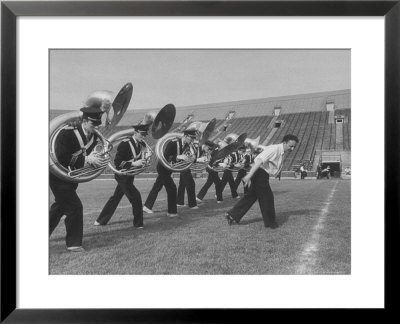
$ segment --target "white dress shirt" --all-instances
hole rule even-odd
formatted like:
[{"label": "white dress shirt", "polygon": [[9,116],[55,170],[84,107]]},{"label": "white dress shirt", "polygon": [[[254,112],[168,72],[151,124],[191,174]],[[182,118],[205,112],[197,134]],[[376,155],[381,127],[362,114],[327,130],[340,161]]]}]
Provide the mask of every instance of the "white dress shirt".
[{"label": "white dress shirt", "polygon": [[263,151],[255,158],[255,162],[260,159],[262,163],[260,167],[264,169],[270,175],[274,176],[278,174],[282,167],[283,158],[284,152],[283,143],[277,144],[267,146],[263,146]]}]

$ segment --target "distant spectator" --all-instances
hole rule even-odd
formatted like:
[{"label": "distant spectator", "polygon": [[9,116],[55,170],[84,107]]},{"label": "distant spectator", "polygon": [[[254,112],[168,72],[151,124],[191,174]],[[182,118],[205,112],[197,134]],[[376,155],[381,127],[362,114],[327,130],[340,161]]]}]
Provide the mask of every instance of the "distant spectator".
[{"label": "distant spectator", "polygon": [[345,169],[345,175],[351,175],[351,169],[348,165]]},{"label": "distant spectator", "polygon": [[321,171],[321,178],[322,180],[325,176],[328,179],[330,179],[330,167],[329,164],[326,168]]},{"label": "distant spectator", "polygon": [[305,168],[304,169],[304,165],[301,165],[300,169],[301,179],[305,179],[306,175],[307,177],[307,172]]},{"label": "distant spectator", "polygon": [[317,179],[320,179],[321,178],[321,174],[322,168],[321,164],[318,164],[317,167]]}]

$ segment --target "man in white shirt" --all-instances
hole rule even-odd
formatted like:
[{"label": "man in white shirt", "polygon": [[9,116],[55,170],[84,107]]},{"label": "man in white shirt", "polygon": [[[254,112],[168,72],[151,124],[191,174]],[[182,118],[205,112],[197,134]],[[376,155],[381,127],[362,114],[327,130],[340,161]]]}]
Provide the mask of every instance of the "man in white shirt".
[{"label": "man in white shirt", "polygon": [[242,218],[258,199],[261,211],[265,227],[274,228],[278,227],[275,217],[274,196],[269,184],[269,176],[277,175],[281,170],[283,161],[283,157],[286,152],[291,152],[299,141],[296,135],[289,134],[284,136],[282,143],[263,147],[263,151],[255,158],[254,164],[247,175],[242,179],[245,185],[249,186],[248,193],[231,209],[225,215],[229,225],[238,224]]}]

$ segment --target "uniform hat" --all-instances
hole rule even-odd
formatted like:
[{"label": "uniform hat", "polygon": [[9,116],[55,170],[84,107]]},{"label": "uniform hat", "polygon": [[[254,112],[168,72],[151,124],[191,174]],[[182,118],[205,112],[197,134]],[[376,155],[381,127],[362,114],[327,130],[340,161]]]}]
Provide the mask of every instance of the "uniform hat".
[{"label": "uniform hat", "polygon": [[182,133],[185,135],[192,136],[196,136],[197,131],[192,129],[187,129]]},{"label": "uniform hat", "polygon": [[99,108],[89,107],[84,107],[79,110],[83,112],[83,118],[93,122],[94,125],[97,126],[101,124],[102,123],[101,119],[103,112]]},{"label": "uniform hat", "polygon": [[204,144],[211,148],[214,148],[216,144],[213,142],[209,140],[207,140]]},{"label": "uniform hat", "polygon": [[135,125],[131,126],[136,130],[134,131],[141,132],[146,132],[144,133],[148,134],[149,129],[151,125],[152,124],[137,124],[139,125]]},{"label": "uniform hat", "polygon": [[94,125],[101,125],[101,117],[104,112],[109,110],[111,106],[112,94],[110,91],[96,91],[89,95],[85,102],[85,106],[79,110],[85,113],[83,117],[93,122]]}]

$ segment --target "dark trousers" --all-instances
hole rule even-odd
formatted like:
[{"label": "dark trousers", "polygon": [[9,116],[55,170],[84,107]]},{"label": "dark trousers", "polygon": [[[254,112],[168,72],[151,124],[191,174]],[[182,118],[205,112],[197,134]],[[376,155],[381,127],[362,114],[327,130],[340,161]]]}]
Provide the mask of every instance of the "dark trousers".
[{"label": "dark trousers", "polygon": [[305,179],[306,175],[307,177],[307,172],[306,171],[302,171],[301,174],[301,179]]},{"label": "dark trousers", "polygon": [[143,209],[141,195],[138,189],[134,185],[134,177],[127,177],[116,175],[114,177],[118,183],[113,194],[106,203],[96,221],[102,225],[107,224],[113,215],[124,194],[132,205],[133,223],[134,227],[139,227],[143,226]]},{"label": "dark trousers", "polygon": [[268,227],[276,225],[276,220],[274,202],[274,196],[269,184],[269,175],[266,171],[262,169],[258,169],[254,174],[251,180],[251,184],[248,193],[241,199],[238,202],[228,213],[238,224],[242,218],[257,200],[258,200],[263,220],[265,227]]},{"label": "dark trousers", "polygon": [[323,171],[322,173],[321,171],[320,179],[322,179],[326,177],[328,180],[330,177],[329,172],[325,171]]},{"label": "dark trousers", "polygon": [[77,183],[73,183],[65,182],[50,174],[50,180],[49,182],[51,190],[55,197],[55,202],[51,205],[49,213],[49,234],[51,235],[54,230],[57,226],[62,216],[66,215],[65,221],[64,221],[66,229],[66,243],[67,247],[82,246],[83,234],[83,206],[76,192],[78,185]]},{"label": "dark trousers", "polygon": [[168,208],[168,213],[175,214],[177,213],[177,208],[176,204],[177,196],[177,189],[175,184],[172,178],[172,171],[166,169],[161,163],[157,163],[157,168],[158,176],[151,190],[147,199],[146,198],[145,206],[151,210],[157,197],[159,191],[161,190],[162,186],[165,186],[167,192]]},{"label": "dark trousers", "polygon": [[163,187],[163,183],[160,175],[158,175],[148,196],[144,204],[144,206],[151,210],[153,207],[158,195],[159,191],[161,191],[162,187]]},{"label": "dark trousers", "polygon": [[195,182],[194,180],[190,169],[186,169],[188,170],[183,171],[180,173],[180,177],[177,195],[177,203],[181,205],[184,205],[184,198],[185,190],[186,188],[188,199],[188,203],[189,207],[192,207],[197,206],[196,200],[195,187]]},{"label": "dark trousers", "polygon": [[203,186],[197,195],[197,196],[200,200],[204,200],[203,199],[211,185],[214,183],[215,184],[217,199],[219,201],[223,201],[222,192],[221,181],[218,175],[218,172],[211,170],[210,171],[207,167],[208,177],[206,182]]},{"label": "dark trousers", "polygon": [[[240,169],[238,172],[235,180],[236,190],[236,192],[243,178],[246,176],[247,172],[245,169]],[[244,193],[246,193],[248,192],[248,188],[246,185],[244,188]]]},{"label": "dark trousers", "polygon": [[237,187],[235,183],[235,181],[232,174],[232,171],[228,170],[224,170],[223,175],[221,181],[221,189],[223,193],[225,187],[228,182],[231,190],[232,199],[238,196],[236,189]]}]

